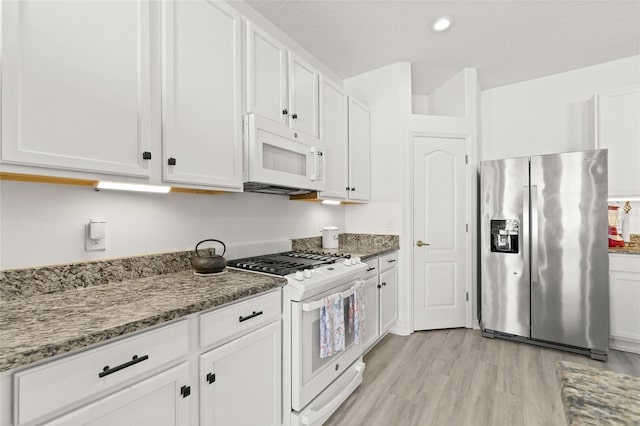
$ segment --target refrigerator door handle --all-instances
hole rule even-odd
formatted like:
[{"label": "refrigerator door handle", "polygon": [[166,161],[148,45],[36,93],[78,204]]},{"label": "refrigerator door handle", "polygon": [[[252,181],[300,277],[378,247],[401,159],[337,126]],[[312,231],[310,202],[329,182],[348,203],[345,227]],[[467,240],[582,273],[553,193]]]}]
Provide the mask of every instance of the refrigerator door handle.
[{"label": "refrigerator door handle", "polygon": [[537,185],[531,185],[531,283],[538,283],[538,190]]},{"label": "refrigerator door handle", "polygon": [[529,257],[530,241],[530,193],[529,186],[523,186],[523,207],[522,212],[523,216],[521,228],[522,236],[523,267],[524,281],[525,285],[530,285],[530,262]]}]

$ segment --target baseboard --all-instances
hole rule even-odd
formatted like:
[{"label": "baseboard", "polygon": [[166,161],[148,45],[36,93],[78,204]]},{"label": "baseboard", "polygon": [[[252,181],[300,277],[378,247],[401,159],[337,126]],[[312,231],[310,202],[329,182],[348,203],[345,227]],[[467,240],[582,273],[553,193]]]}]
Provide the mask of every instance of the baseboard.
[{"label": "baseboard", "polygon": [[618,338],[610,337],[609,342],[609,347],[612,349],[640,354],[640,342],[623,339]]},{"label": "baseboard", "polygon": [[405,336],[411,335],[413,331],[409,325],[404,323],[399,323],[399,322],[392,326],[389,330],[389,332],[396,335]]}]

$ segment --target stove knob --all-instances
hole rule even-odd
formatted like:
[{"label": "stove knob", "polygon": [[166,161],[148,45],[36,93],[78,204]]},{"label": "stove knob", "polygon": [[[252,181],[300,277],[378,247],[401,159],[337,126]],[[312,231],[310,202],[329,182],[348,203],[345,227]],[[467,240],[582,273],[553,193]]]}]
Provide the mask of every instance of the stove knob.
[{"label": "stove knob", "polygon": [[362,258],[358,257],[353,258],[355,259],[356,264],[360,264],[361,263],[361,259]]},{"label": "stove knob", "polygon": [[350,259],[345,259],[344,261],[344,265],[347,266],[351,266],[351,264]]},{"label": "stove knob", "polygon": [[304,270],[304,278],[311,278],[312,276],[312,270],[308,269],[306,270]]},{"label": "stove knob", "polygon": [[304,275],[302,271],[296,271],[295,275],[295,279],[299,281],[303,281],[304,279]]}]

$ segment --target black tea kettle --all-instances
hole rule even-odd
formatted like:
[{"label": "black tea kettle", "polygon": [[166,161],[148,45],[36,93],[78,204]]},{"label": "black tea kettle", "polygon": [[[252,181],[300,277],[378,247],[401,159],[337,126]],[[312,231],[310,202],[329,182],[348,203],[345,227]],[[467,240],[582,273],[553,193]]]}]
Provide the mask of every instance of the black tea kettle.
[{"label": "black tea kettle", "polygon": [[[226,267],[226,260],[222,256],[226,251],[226,246],[222,241],[214,239],[206,239],[197,243],[195,249],[196,256],[190,259],[191,265],[197,274],[213,274],[223,272]],[[198,248],[202,243],[211,241],[220,243],[223,247],[223,251],[222,255],[216,255],[214,250],[214,255],[200,255]]]}]

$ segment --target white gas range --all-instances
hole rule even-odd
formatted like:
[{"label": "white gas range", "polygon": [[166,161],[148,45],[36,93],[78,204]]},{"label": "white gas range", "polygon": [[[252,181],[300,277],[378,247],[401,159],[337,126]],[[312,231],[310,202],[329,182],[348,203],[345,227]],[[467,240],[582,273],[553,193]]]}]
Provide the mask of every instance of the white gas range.
[{"label": "white gas range", "polygon": [[367,265],[358,258],[349,258],[339,255],[291,251],[228,261],[228,267],[263,273],[285,276],[289,284],[283,288],[283,423],[289,425],[319,425],[328,419],[331,415],[361,383],[365,365],[362,361],[362,345],[355,342],[353,333],[345,332],[345,349],[325,358],[320,358],[320,309],[326,296],[341,294],[344,305],[344,320],[345,330],[349,330],[349,299],[355,286],[365,275]]}]

